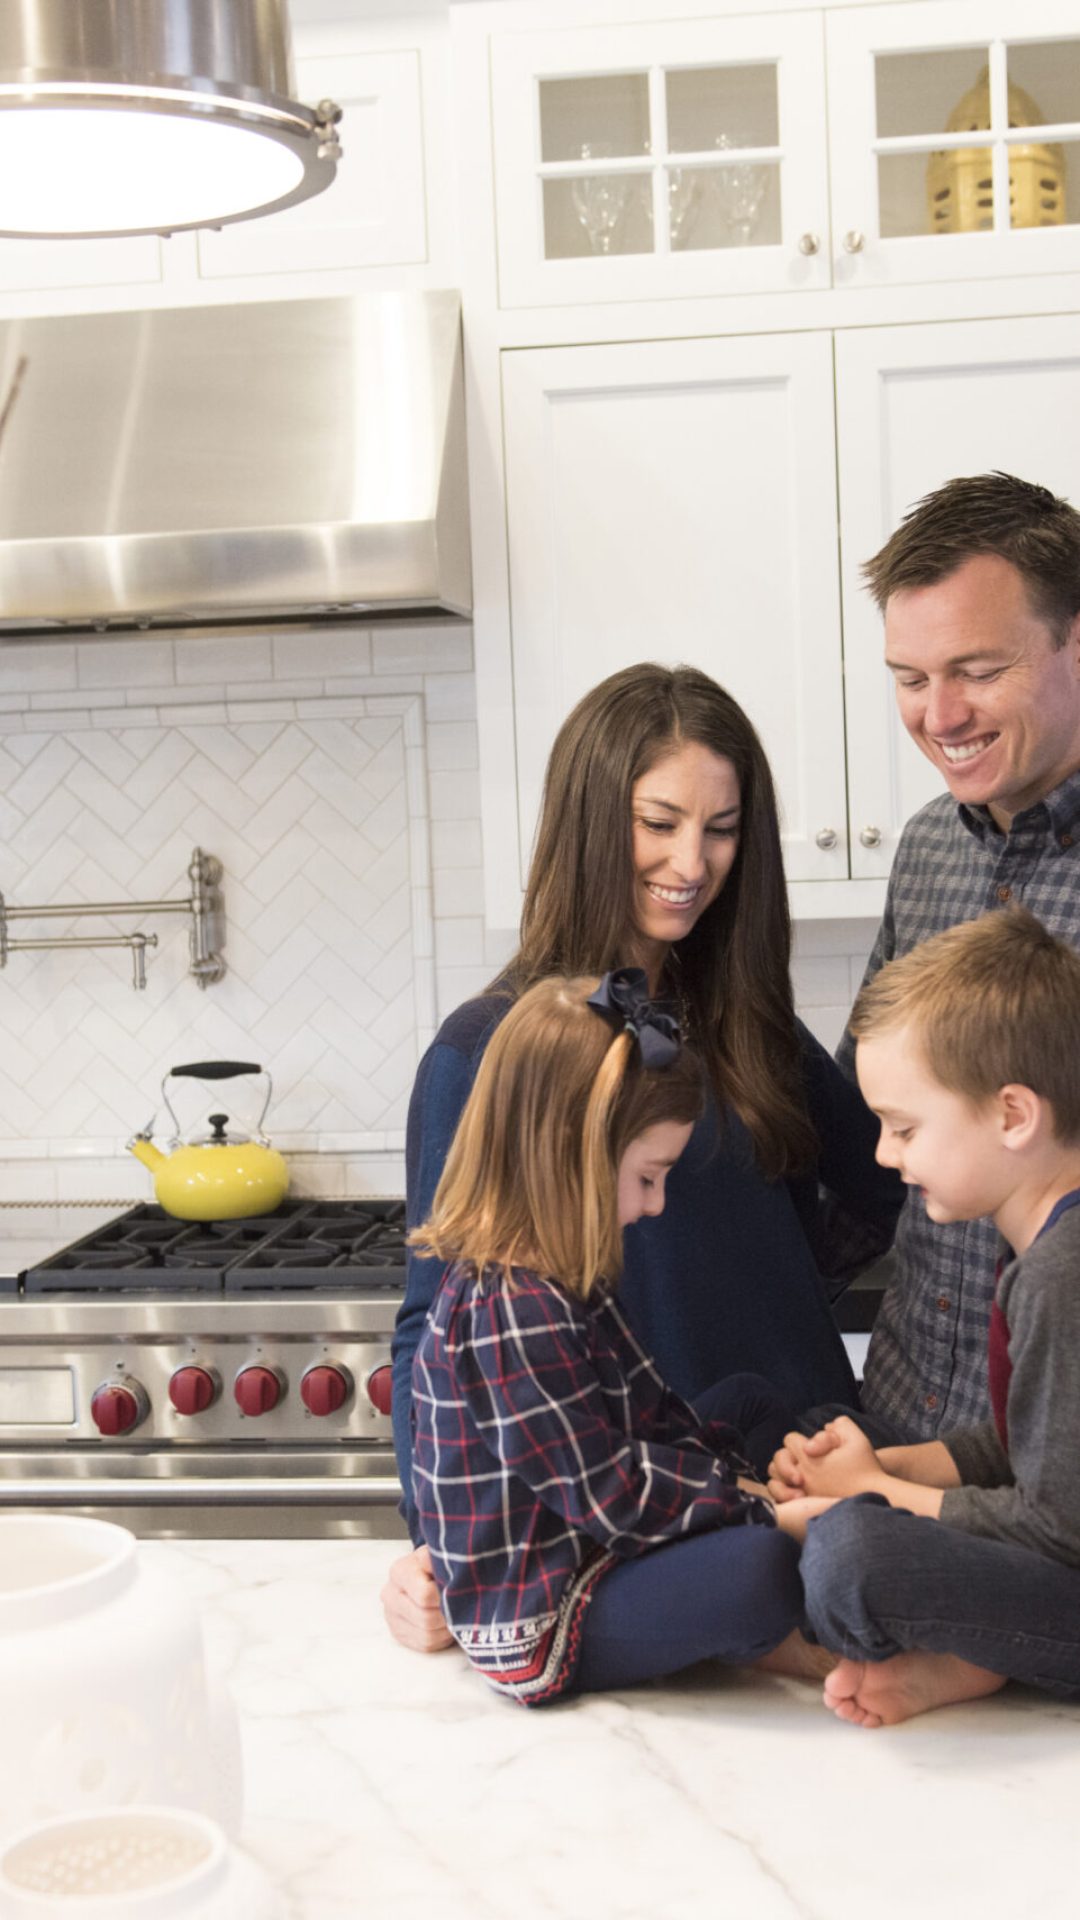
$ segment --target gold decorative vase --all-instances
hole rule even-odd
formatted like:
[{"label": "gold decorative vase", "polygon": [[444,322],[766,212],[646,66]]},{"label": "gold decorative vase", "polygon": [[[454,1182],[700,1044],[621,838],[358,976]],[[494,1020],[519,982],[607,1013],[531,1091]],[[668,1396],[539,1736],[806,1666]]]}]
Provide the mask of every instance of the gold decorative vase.
[{"label": "gold decorative vase", "polygon": [[[944,233],[987,231],[993,229],[993,195],[991,149],[986,145],[932,152],[928,165],[927,180],[930,231]],[[1064,157],[1061,147],[1032,142],[1008,146],[1011,228],[1058,226],[1066,222]],[[973,87],[962,98],[949,116],[946,131],[988,131],[991,126],[989,68],[984,66]],[[1009,127],[1038,127],[1045,118],[1027,91],[1010,83],[1008,90]]]}]

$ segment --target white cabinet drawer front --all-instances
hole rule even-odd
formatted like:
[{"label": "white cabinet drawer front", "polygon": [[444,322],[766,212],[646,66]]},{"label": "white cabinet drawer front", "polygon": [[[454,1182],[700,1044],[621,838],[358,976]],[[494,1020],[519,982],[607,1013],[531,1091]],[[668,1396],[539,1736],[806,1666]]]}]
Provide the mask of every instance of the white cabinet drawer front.
[{"label": "white cabinet drawer front", "polygon": [[0,238],[0,296],[17,291],[56,290],[107,286],[116,287],[148,285],[162,280],[162,241],[152,234],[120,239],[27,241]]},{"label": "white cabinet drawer front", "polygon": [[827,335],[809,335],[516,352],[503,355],[512,633],[522,873],[527,867],[546,758],[555,732],[576,699],[604,676],[637,660],[693,663],[716,677],[743,704],[761,735],[781,793],[789,878],[831,880],[847,876],[831,348]]}]

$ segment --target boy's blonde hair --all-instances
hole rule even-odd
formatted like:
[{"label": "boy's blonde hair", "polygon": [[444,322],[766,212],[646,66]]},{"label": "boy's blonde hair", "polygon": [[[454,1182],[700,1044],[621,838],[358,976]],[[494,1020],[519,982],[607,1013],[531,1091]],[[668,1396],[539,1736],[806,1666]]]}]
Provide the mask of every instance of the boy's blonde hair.
[{"label": "boy's blonde hair", "polygon": [[934,936],[902,958],[886,965],[858,994],[849,1025],[857,1041],[910,1024],[932,1073],[943,1086],[982,1105],[1007,1084],[1023,1085],[1047,1101],[1053,1112],[1055,1135],[1066,1144],[1080,1143],[1080,957],[1022,907],[995,911]]},{"label": "boy's blonde hair", "polygon": [[691,1125],[703,1112],[703,1077],[697,1058],[683,1047],[674,1063],[661,1071],[645,1069],[635,1037],[618,1031],[586,1001],[599,985],[597,978],[562,977],[543,980],[524,993],[498,1027],[487,1048],[448,1156],[428,1220],[408,1237],[421,1254],[483,1266],[535,1265],[583,1299],[598,1281],[614,1284],[621,1269],[621,1235],[617,1206],[617,1168],[627,1146],[649,1128],[666,1121]]}]

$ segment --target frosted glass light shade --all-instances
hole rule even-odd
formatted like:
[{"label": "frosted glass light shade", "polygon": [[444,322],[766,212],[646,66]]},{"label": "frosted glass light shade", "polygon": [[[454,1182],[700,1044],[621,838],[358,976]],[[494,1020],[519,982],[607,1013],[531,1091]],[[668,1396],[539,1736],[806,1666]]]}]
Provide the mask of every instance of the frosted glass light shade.
[{"label": "frosted glass light shade", "polygon": [[257,217],[314,196],[332,185],[341,151],[335,127],[342,114],[332,100],[310,107],[296,101],[286,0],[0,0],[0,237],[87,237],[176,231]]},{"label": "frosted glass light shade", "polygon": [[291,148],[263,131],[200,117],[142,109],[86,109],[72,106],[0,111],[0,232],[56,236],[110,232],[163,231],[212,224],[287,200],[304,179],[304,162]]}]

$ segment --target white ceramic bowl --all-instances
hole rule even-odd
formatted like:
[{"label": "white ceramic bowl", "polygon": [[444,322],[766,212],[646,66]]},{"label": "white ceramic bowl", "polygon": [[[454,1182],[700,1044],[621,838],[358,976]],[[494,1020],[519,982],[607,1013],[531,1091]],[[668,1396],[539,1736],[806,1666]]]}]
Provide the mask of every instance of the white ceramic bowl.
[{"label": "white ceramic bowl", "polygon": [[261,1869],[229,1843],[221,1828],[204,1816],[168,1806],[113,1809],[41,1823],[0,1845],[0,1920],[284,1920],[284,1905]]},{"label": "white ceramic bowl", "polygon": [[143,1563],[131,1532],[105,1522],[66,1516],[0,1516],[0,1836],[52,1816],[140,1802],[185,1807],[216,1817],[231,1832],[238,1831],[241,1807],[238,1729],[228,1689],[208,1680],[199,1618],[192,1604],[153,1567]]}]

